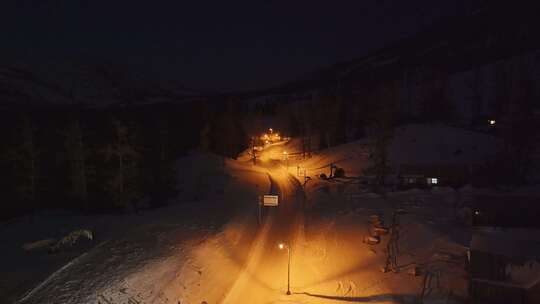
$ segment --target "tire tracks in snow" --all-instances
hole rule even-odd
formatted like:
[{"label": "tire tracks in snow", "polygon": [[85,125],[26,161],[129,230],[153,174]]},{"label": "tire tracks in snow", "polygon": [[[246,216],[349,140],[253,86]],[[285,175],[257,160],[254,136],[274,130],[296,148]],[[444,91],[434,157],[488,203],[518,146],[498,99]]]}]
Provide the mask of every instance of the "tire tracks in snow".
[{"label": "tire tracks in snow", "polygon": [[264,224],[251,249],[248,260],[239,276],[220,303],[240,303],[249,298],[252,303],[266,302],[279,296],[281,287],[274,285],[278,282],[268,282],[268,278],[275,274],[276,269],[275,264],[283,258],[283,252],[276,252],[278,241],[286,241],[294,252],[298,250],[304,239],[303,226],[303,190],[298,180],[288,173],[280,172],[282,167],[268,172],[273,192],[279,192],[280,198],[280,207],[274,207],[265,219]]}]

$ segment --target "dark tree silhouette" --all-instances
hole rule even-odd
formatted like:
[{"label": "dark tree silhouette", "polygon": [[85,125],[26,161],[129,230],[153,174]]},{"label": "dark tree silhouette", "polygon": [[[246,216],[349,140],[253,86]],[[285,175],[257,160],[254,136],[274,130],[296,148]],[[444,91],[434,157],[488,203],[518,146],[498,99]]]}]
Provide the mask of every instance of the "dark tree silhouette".
[{"label": "dark tree silhouette", "polygon": [[127,207],[136,199],[140,197],[140,189],[138,183],[139,173],[138,169],[140,154],[135,148],[134,143],[134,135],[126,125],[117,119],[112,118],[112,128],[113,136],[112,140],[102,152],[107,163],[112,163],[111,170],[106,185],[106,189],[112,199],[114,206],[119,207]]},{"label": "dark tree silhouette", "polygon": [[70,121],[64,134],[65,138],[64,143],[66,151],[69,187],[69,196],[81,202],[83,208],[87,210],[89,206],[88,176],[89,172],[87,158],[88,152],[80,123],[77,118],[70,119]]},{"label": "dark tree silhouette", "polygon": [[15,133],[15,140],[13,146],[7,150],[6,157],[12,165],[15,188],[20,200],[28,202],[29,207],[37,208],[38,195],[42,187],[42,177],[40,174],[40,151],[38,147],[36,135],[36,128],[34,124],[27,115],[23,115],[20,121],[20,124]]}]

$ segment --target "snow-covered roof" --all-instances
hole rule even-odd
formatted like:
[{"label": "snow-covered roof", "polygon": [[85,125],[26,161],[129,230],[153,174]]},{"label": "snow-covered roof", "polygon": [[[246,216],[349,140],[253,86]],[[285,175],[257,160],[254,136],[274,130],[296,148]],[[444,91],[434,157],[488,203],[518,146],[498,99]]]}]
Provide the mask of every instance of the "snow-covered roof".
[{"label": "snow-covered roof", "polygon": [[402,164],[416,165],[423,164],[476,164],[484,162],[497,151],[498,141],[494,136],[440,124],[412,124],[399,127],[395,130],[393,138],[390,143],[389,154],[389,158],[392,164],[396,166]]},{"label": "snow-covered roof", "polygon": [[403,164],[399,165],[398,173],[402,176],[429,177],[453,177],[464,176],[467,172],[467,167],[459,164],[436,164]]},{"label": "snow-covered roof", "polygon": [[478,251],[511,258],[530,259],[540,259],[540,229],[527,229],[521,228],[501,229],[490,227],[481,227],[473,231],[470,247],[470,251]]}]

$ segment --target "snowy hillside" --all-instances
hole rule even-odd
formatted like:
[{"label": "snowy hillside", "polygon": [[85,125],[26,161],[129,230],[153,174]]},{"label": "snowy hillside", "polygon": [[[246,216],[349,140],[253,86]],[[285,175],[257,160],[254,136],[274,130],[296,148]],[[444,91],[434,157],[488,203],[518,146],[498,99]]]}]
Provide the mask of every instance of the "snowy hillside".
[{"label": "snowy hillside", "polygon": [[[207,276],[208,272],[202,268],[198,273],[194,256],[203,250],[217,259],[216,252],[237,252],[234,246],[243,235],[242,226],[245,221],[255,221],[255,208],[258,195],[267,191],[270,186],[266,171],[248,166],[210,154],[194,153],[178,160],[179,196],[169,201],[169,206],[136,214],[114,215],[81,215],[62,212],[45,213],[34,217],[28,216],[3,224],[0,228],[0,237],[3,243],[3,258],[0,263],[0,302],[19,299],[16,303],[96,303],[127,303],[134,300],[144,303],[166,303],[164,297],[178,297],[178,280],[189,290],[196,288],[198,278]],[[70,248],[57,254],[49,254],[45,251],[27,252],[22,248],[23,244],[49,238],[55,238],[65,235],[74,229],[91,229],[96,237],[92,243]],[[245,235],[243,239],[249,243],[249,235]]]},{"label": "snowy hillside", "polygon": [[[481,164],[490,159],[500,147],[498,139],[490,135],[438,124],[411,124],[398,127],[394,131],[392,139],[388,146],[388,156],[391,166],[396,170],[402,165],[445,164],[457,164],[462,165]],[[344,168],[347,176],[360,176],[369,163],[370,144],[368,138],[319,151],[312,152],[312,157],[304,160],[301,159],[302,145],[300,139],[295,139],[283,146],[282,150],[287,150],[291,157],[291,164],[295,163],[290,172],[298,166],[307,170],[307,174],[311,176],[317,176],[322,173],[329,174],[329,168],[331,164]]]},{"label": "snowy hillside", "polygon": [[[13,279],[3,283],[0,296],[20,299],[15,303],[173,303],[263,303],[284,301],[303,303],[340,303],[346,301],[393,303],[411,303],[423,297],[425,302],[461,303],[467,298],[466,259],[471,233],[456,207],[469,197],[479,193],[492,193],[489,189],[476,189],[469,186],[457,190],[447,187],[390,192],[383,195],[372,193],[347,179],[322,180],[315,173],[328,173],[330,163],[343,168],[348,176],[360,175],[369,161],[367,141],[358,141],[312,153],[312,157],[304,160],[300,158],[301,146],[299,139],[267,145],[261,152],[256,165],[252,164],[247,150],[237,161],[195,151],[177,162],[179,196],[164,208],[146,211],[141,215],[106,215],[102,216],[44,215],[34,219],[26,218],[3,226],[0,235],[6,242],[6,257],[1,264],[2,274]],[[409,125],[397,130],[390,149],[397,161],[423,162],[432,152],[448,155],[457,149],[464,149],[461,162],[481,161],[481,153],[490,154],[491,137],[449,127],[428,125]],[[80,225],[96,231],[96,242],[89,248],[75,248],[59,255],[22,251],[23,243],[63,234]],[[263,221],[259,225],[256,216],[258,197],[262,194],[278,194],[281,205],[264,210]],[[288,242],[291,253],[291,296],[286,295],[287,255],[277,247],[283,241]],[[399,229],[397,240],[399,248],[394,264],[389,266],[390,235],[387,228]],[[415,132],[429,138],[443,131],[451,141],[432,144],[411,138]],[[302,186],[303,174],[297,175],[304,168],[313,179]],[[370,243],[365,239],[373,236],[378,231],[376,242]],[[476,153],[466,154],[469,146]],[[486,149],[478,147],[484,140]],[[475,150],[471,147],[475,142],[479,145]]]},{"label": "snowy hillside", "polygon": [[500,147],[497,139],[490,135],[485,134],[443,125],[431,124],[427,125],[423,124],[413,124],[397,128],[394,133],[393,139],[390,144],[389,151],[389,159],[393,165],[406,164],[425,164],[429,163],[476,164],[484,162],[494,155],[498,148]]},{"label": "snowy hillside", "polygon": [[51,64],[36,66],[6,66],[0,67],[0,95],[2,102],[1,107],[12,106],[32,105],[36,106],[78,104],[94,106],[105,106],[117,104],[142,104],[162,102],[178,102],[200,97],[205,94],[199,91],[186,88],[177,83],[158,81],[138,72],[134,72],[126,67],[113,65],[99,65],[68,63],[56,64]]}]

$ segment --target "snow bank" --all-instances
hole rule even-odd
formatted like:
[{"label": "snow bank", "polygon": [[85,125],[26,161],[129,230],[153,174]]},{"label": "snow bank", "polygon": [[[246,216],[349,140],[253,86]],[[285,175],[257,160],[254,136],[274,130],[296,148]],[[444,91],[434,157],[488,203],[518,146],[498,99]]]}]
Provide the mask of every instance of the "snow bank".
[{"label": "snow bank", "polygon": [[402,191],[391,192],[387,195],[414,195],[425,194],[426,192],[427,191],[416,188],[413,188],[411,189],[410,189]]},{"label": "snow bank", "polygon": [[453,188],[449,187],[433,187],[431,190],[432,193],[435,194],[451,194],[456,192]]},{"label": "snow bank", "polygon": [[376,193],[370,192],[368,192],[366,193],[361,194],[357,197],[362,198],[379,198],[382,196]]}]

